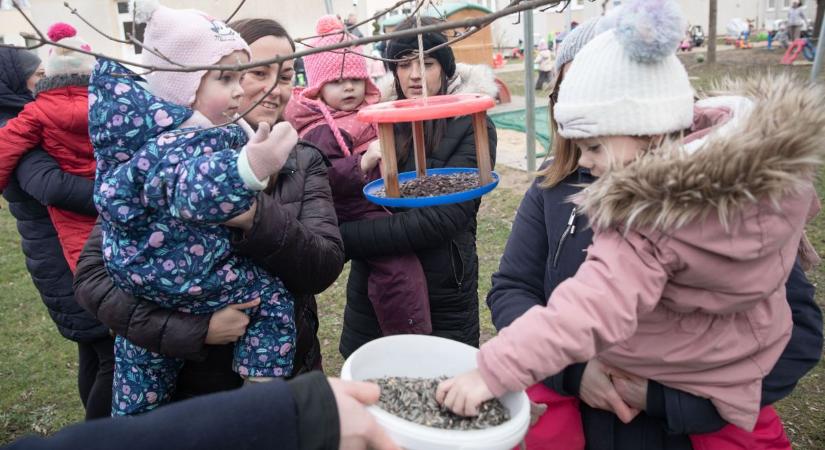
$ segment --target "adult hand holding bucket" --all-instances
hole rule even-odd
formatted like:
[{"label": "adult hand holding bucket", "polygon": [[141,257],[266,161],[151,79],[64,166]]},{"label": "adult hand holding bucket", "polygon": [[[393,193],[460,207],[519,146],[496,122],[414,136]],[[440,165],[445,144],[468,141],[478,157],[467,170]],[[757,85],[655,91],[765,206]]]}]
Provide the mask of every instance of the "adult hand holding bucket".
[{"label": "adult hand holding bucket", "polygon": [[[476,368],[476,356],[478,349],[452,340],[424,335],[396,335],[375,340],[361,347],[346,360],[341,372],[341,379],[362,381],[390,377],[435,378],[445,376],[452,377]],[[526,433],[530,419],[530,408],[528,398],[523,392],[505,394],[500,400],[510,413],[510,419],[502,424],[485,429],[464,431],[433,428],[408,421],[393,415],[375,405],[368,408],[377,421],[397,444],[408,450],[510,450],[520,442]]]}]

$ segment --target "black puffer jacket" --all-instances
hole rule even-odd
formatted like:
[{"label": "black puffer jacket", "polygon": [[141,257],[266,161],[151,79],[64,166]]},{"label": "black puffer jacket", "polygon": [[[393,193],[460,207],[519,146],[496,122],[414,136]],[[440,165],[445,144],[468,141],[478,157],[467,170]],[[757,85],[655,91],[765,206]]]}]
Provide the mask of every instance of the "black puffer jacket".
[{"label": "black puffer jacket", "polygon": [[[50,205],[80,213],[92,215],[96,214],[92,201],[93,182],[61,171],[56,161],[42,150],[28,152],[20,162],[3,195],[9,203],[9,210],[16,220],[27,268],[40,295],[59,331],[65,337],[76,342],[90,342],[106,336],[109,331],[75,302],[72,288],[72,274],[66,262],[54,227],[44,205]],[[26,103],[33,100],[25,84],[26,80],[15,64],[14,51],[10,49],[0,49],[0,127],[17,115]]]},{"label": "black puffer jacket", "polygon": [[[370,269],[362,258],[393,255],[415,252],[422,264],[427,282],[434,335],[478,346],[479,342],[478,279],[478,261],[476,247],[476,216],[481,200],[472,200],[464,203],[399,211],[386,218],[342,223],[341,230],[347,255],[353,261],[347,287],[347,302],[339,351],[346,357],[365,343],[382,335],[372,306],[367,296],[367,281]],[[427,158],[427,168],[458,167],[477,167],[472,119],[469,115],[449,120],[444,137],[438,146]],[[497,139],[495,127],[488,118],[487,125],[490,151],[494,161]],[[413,157],[399,165],[399,172],[415,170]]]},{"label": "black puffer jacket", "polygon": [[[343,249],[326,173],[326,163],[319,150],[300,143],[290,156],[277,178],[277,186],[269,193],[260,193],[253,228],[245,236],[237,235],[232,243],[237,253],[250,257],[263,268],[281,278],[296,298],[295,308],[298,331],[296,374],[320,365],[320,346],[317,339],[318,320],[315,294],[320,293],[333,283],[342,270],[344,259]],[[75,286],[79,302],[116,333],[147,349],[170,356],[202,361],[209,349],[205,341],[211,315],[194,315],[163,308],[152,302],[141,301],[116,288],[108,277],[102,259],[100,230],[98,225],[91,234],[78,262]],[[230,368],[231,352],[227,352],[226,368]]]}]

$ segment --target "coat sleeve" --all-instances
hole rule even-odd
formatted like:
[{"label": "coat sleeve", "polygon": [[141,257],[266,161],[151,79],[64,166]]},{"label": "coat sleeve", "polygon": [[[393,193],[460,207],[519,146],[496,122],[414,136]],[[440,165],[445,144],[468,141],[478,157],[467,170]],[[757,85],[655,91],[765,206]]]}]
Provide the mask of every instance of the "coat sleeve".
[{"label": "coat sleeve", "polygon": [[[325,378],[315,376],[315,383],[300,387],[279,379],[236,390],[198,397],[166,406],[152,413],[126,418],[108,418],[85,422],[68,427],[48,437],[28,436],[5,447],[9,450],[65,450],[74,449],[99,450],[115,448],[123,450],[153,449],[158,450],[214,450],[231,448],[240,450],[277,449],[287,450],[333,448],[338,446],[338,416],[333,395]],[[331,411],[316,419],[315,423],[308,423],[296,401],[296,393],[303,395],[309,389],[314,389]],[[313,433],[306,436],[300,431],[314,425]],[[313,447],[301,445],[305,442],[326,445]]]},{"label": "coat sleeve", "polygon": [[[507,391],[518,391],[560,371],[572,363],[588,361],[601,350],[626,339],[636,331],[638,314],[651,311],[659,301],[669,275],[667,269],[656,257],[654,244],[638,233],[630,232],[624,237],[617,229],[596,232],[587,258],[574,277],[565,281],[552,294],[546,307],[534,307],[482,347],[478,355],[478,366],[487,385],[497,397]],[[613,300],[605,303],[605,297]]]},{"label": "coat sleeve", "polygon": [[104,265],[102,253],[102,234],[98,223],[90,234],[78,261],[74,283],[75,297],[79,304],[91,313],[101,322],[116,334],[127,338],[134,343],[151,351],[169,356],[191,359],[203,359],[205,340],[211,315],[207,314],[200,315],[188,314],[169,309],[162,308],[154,303],[137,299],[117,288],[109,277]]},{"label": "coat sleeve", "polygon": [[499,270],[492,275],[492,285],[487,297],[487,304],[490,310],[493,323],[497,330],[501,330],[523,315],[533,306],[545,306],[544,280],[548,256],[547,234],[540,188],[535,181],[526,194],[517,211],[507,243],[500,261]]},{"label": "coat sleeve", "polygon": [[[473,200],[462,203],[432,207],[408,209],[382,218],[367,220],[348,222],[341,225],[341,232],[348,257],[358,259],[380,256],[387,256],[411,253],[420,250],[439,247],[465,228],[475,216],[481,200]],[[474,130],[470,125],[461,139],[455,152],[446,162],[445,167],[477,167],[477,162]],[[494,126],[488,117],[487,124],[489,148],[493,163],[495,158],[497,138]]]},{"label": "coat sleeve", "polygon": [[304,170],[306,175],[303,194],[297,216],[288,208],[283,208],[276,195],[263,193],[258,196],[259,202],[251,231],[244,234],[236,232],[233,238],[233,245],[237,253],[252,258],[254,262],[269,272],[278,276],[294,294],[319,294],[334,282],[343,270],[344,252],[330,190],[325,163],[321,154],[314,148],[300,146],[296,151],[304,153],[300,159],[307,154],[311,155]]},{"label": "coat sleeve", "polygon": [[41,143],[42,125],[37,115],[35,103],[30,101],[16,117],[6,122],[4,126],[0,128],[0,191],[5,189],[19,161],[24,154]]},{"label": "coat sleeve", "polygon": [[[368,177],[362,172],[360,165],[362,154],[353,154],[349,156],[344,155],[329,125],[322,125],[315,128],[305,135],[304,139],[316,146],[327,158],[331,164],[328,170],[329,185],[337,198],[361,196],[361,191]],[[352,147],[352,142],[347,133],[341,132],[346,144]]]},{"label": "coat sleeve", "polygon": [[43,205],[52,206],[81,214],[92,216],[97,215],[93,199],[94,181],[89,179],[64,172],[53,158],[42,149],[37,149],[23,156],[17,166],[15,174],[22,189]]},{"label": "coat sleeve", "polygon": [[[194,137],[163,135],[145,144],[134,156],[99,175],[102,191],[104,187],[114,191],[114,195],[100,195],[96,201],[105,219],[122,225],[143,216],[150,209],[166,209],[173,216],[181,220],[213,224],[220,224],[249,209],[255,197],[255,192],[247,188],[240,174],[238,166],[239,153],[211,133],[202,132]],[[187,156],[192,147],[203,147],[203,155],[195,157]],[[222,150],[210,153],[206,151],[210,145]],[[144,202],[136,203],[135,198],[140,198]]]}]

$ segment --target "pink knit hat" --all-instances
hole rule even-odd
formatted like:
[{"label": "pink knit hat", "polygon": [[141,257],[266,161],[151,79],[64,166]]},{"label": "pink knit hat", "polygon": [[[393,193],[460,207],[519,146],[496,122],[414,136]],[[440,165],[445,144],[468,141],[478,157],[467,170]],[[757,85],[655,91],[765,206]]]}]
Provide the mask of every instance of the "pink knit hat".
[{"label": "pink knit hat", "polygon": [[[368,85],[372,84],[367,68],[366,58],[360,55],[351,53],[344,53],[344,49],[307,55],[303,58],[309,85],[304,91],[304,95],[311,98],[315,98],[326,83],[340,79],[363,79],[367,81]],[[348,33],[335,33],[344,29],[344,25],[333,15],[325,15],[320,18],[316,25],[316,34],[321,35],[330,34],[315,39],[310,45],[315,48],[352,40],[354,38]],[[361,46],[350,49],[355,52],[362,53]]]},{"label": "pink knit hat", "polygon": [[[87,75],[91,74],[95,64],[95,57],[90,55],[74,51],[59,47],[50,46],[44,66],[45,76],[49,77],[72,74]],[[88,44],[77,36],[77,31],[72,25],[63,22],[59,22],[52,25],[48,30],[47,35],[51,41],[56,42],[89,51],[93,50]]]},{"label": "pink knit hat", "polygon": [[[155,50],[177,63],[187,65],[210,65],[215,64],[224,57],[236,51],[243,51],[252,56],[247,44],[238,33],[231,29],[222,21],[197,10],[176,10],[160,5],[157,0],[135,0],[134,5],[137,23],[147,23],[143,43],[146,48]],[[146,76],[150,91],[158,97],[176,104],[189,107],[194,103],[197,90],[206,71],[188,72],[173,72],[157,71]],[[158,67],[176,67],[163,59],[144,49],[142,53],[142,63]]]}]

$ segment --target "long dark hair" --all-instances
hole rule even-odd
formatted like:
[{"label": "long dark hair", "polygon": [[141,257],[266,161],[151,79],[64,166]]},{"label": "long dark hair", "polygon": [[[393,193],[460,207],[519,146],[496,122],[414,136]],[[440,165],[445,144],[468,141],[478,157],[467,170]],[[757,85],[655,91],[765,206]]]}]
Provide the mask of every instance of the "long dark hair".
[{"label": "long dark hair", "polygon": [[267,36],[273,36],[279,38],[286,38],[294,52],[296,48],[294,41],[284,27],[278,22],[272,19],[254,18],[249,19],[242,19],[231,22],[227,25],[237,32],[247,44],[251,44],[260,39]]},{"label": "long dark hair", "polygon": [[[412,127],[409,122],[395,124],[394,131],[397,157],[399,165],[405,164],[412,153],[413,144]],[[424,122],[425,149],[428,156],[437,147],[445,135],[448,119],[438,119]],[[394,86],[398,100],[406,99],[399,81],[397,73],[397,66],[394,64],[390,66],[394,76]],[[444,95],[448,93],[449,80],[443,67],[441,67],[441,86],[436,95]],[[400,31],[414,28],[417,22],[409,18],[397,26],[394,31]],[[430,17],[421,17],[421,25],[426,26],[440,23],[441,20]],[[397,57],[403,55],[387,55],[391,57]],[[427,75],[422,72],[422,77]],[[418,64],[414,60],[412,64]]]}]

